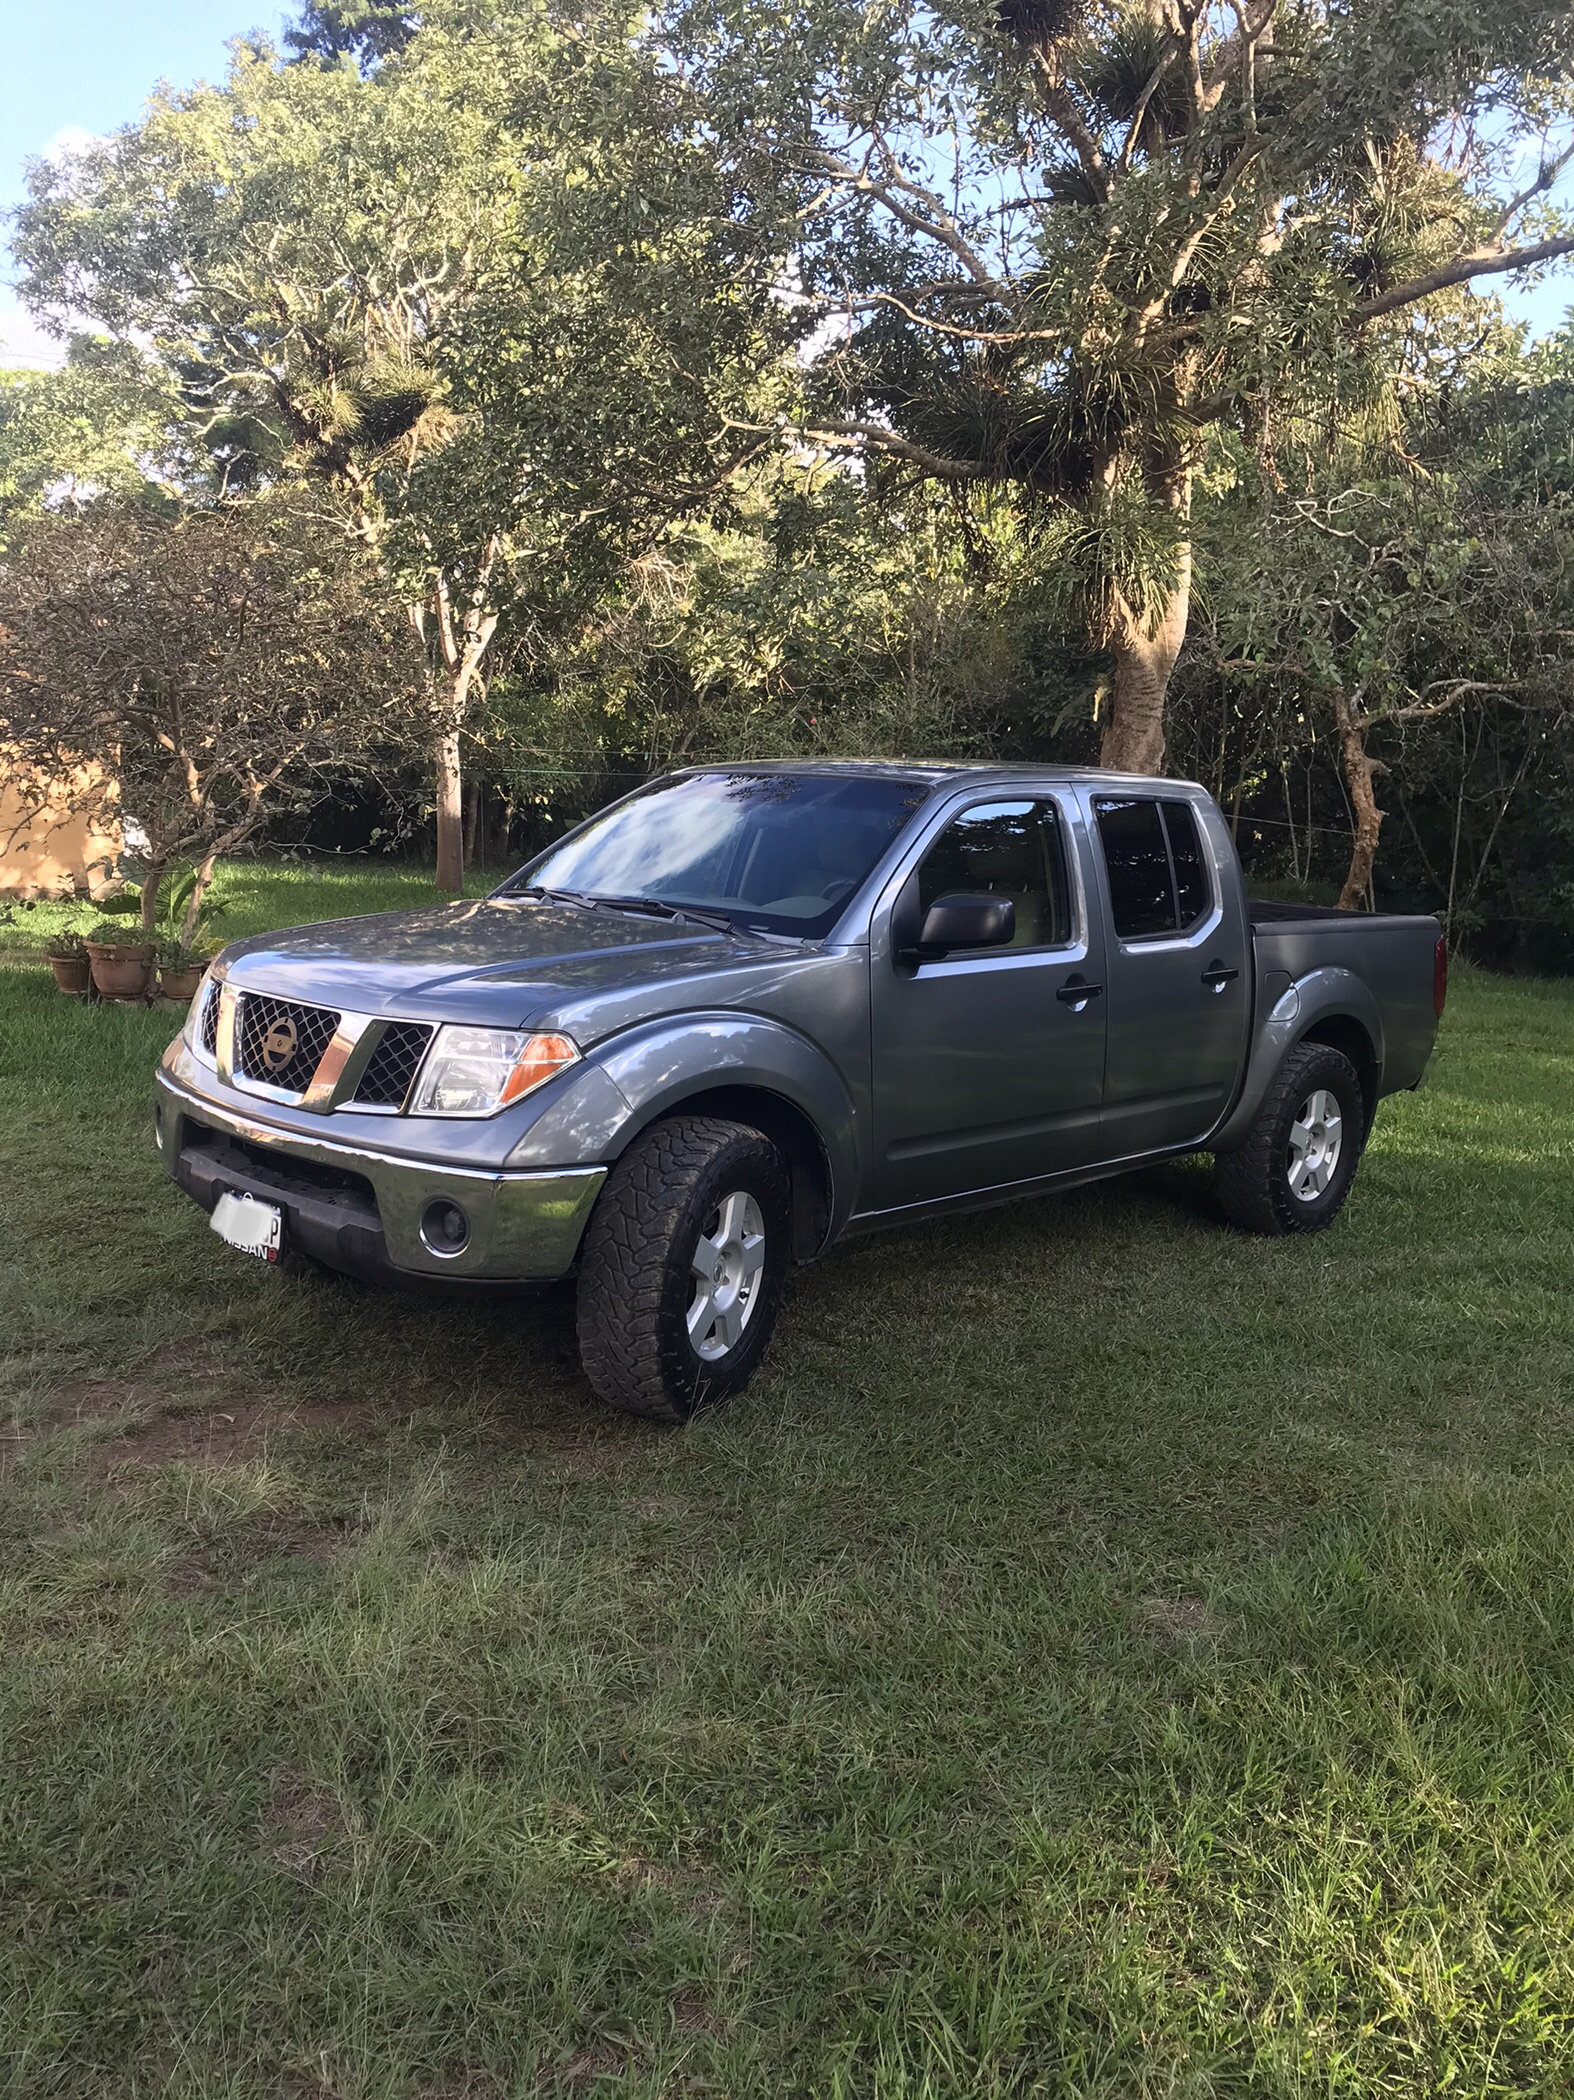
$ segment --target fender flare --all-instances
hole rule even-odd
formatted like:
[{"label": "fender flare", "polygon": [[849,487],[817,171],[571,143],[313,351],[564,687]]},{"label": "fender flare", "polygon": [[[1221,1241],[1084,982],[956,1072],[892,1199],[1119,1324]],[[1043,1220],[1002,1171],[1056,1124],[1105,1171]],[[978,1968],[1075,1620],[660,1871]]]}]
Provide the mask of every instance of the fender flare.
[{"label": "fender flare", "polygon": [[852,1209],[858,1183],[857,1111],[847,1086],[830,1058],[809,1038],[779,1021],[730,1009],[696,1011],[643,1023],[592,1047],[562,1093],[524,1133],[508,1159],[510,1169],[546,1162],[611,1162],[652,1122],[681,1108],[684,1102],[719,1089],[752,1089],[778,1097],[799,1113],[817,1137],[829,1182],[829,1243]]},{"label": "fender flare", "polygon": [[1372,1044],[1379,1094],[1384,1056],[1384,1037],[1380,1008],[1370,989],[1355,973],[1341,966],[1324,966],[1292,982],[1280,994],[1259,1028],[1240,1093],[1228,1116],[1203,1149],[1228,1152],[1245,1142],[1268,1090],[1287,1052],[1325,1019],[1351,1020],[1360,1027]]}]

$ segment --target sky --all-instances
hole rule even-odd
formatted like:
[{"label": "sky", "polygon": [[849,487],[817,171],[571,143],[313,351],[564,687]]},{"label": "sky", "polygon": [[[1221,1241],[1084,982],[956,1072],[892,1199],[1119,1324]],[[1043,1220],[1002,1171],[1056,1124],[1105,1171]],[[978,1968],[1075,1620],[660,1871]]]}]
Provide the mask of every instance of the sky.
[{"label": "sky", "polygon": [[[0,211],[7,211],[25,197],[25,160],[69,144],[73,136],[105,133],[136,119],[149,92],[161,78],[180,88],[225,75],[227,40],[256,26],[277,35],[284,11],[276,0],[0,0]],[[38,334],[7,283],[0,291],[0,365],[13,367],[58,362],[59,347]],[[0,275],[11,274],[8,256]]]},{"label": "sky", "polygon": [[[149,92],[161,78],[177,88],[224,76],[227,39],[256,27],[276,36],[286,11],[277,0],[0,0],[0,214],[25,196],[25,162],[31,155],[50,154],[86,134],[102,134],[136,119]],[[38,332],[8,284],[0,283],[0,366],[21,367],[59,362],[59,346]],[[1542,332],[1560,325],[1574,301],[1574,274],[1566,269],[1527,289],[1499,280],[1508,309]],[[0,277],[9,276],[9,258],[0,250]]]}]

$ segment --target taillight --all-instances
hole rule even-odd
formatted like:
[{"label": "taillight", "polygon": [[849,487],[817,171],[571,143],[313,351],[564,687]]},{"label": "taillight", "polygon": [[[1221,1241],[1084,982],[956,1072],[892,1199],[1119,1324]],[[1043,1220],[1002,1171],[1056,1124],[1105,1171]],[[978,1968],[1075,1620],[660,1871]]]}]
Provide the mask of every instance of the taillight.
[{"label": "taillight", "polygon": [[1446,1001],[1448,977],[1448,951],[1446,935],[1440,935],[1437,940],[1434,953],[1434,1009],[1436,1017],[1442,1018]]}]

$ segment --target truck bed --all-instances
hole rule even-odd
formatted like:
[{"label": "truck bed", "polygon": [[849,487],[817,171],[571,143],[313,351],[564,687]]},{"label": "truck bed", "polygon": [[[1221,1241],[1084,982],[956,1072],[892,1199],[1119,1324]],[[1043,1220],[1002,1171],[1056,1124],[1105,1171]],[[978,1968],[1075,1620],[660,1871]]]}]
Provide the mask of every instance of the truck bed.
[{"label": "truck bed", "polygon": [[[1433,916],[1411,914],[1378,914],[1249,898],[1247,907],[1263,1009],[1271,1007],[1280,989],[1317,971],[1347,971],[1369,987],[1381,987],[1382,1040],[1379,1047],[1385,1092],[1413,1084],[1426,1063],[1434,1032],[1434,959],[1441,926]],[[1373,1001],[1374,1020],[1380,1003]]]}]

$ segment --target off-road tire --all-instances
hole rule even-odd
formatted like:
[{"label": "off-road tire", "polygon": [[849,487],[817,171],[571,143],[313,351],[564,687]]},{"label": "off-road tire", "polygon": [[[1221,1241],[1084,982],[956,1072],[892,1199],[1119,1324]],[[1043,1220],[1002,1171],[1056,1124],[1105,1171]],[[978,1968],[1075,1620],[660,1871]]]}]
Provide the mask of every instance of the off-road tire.
[{"label": "off-road tire", "polygon": [[[657,1123],[631,1146],[610,1172],[585,1233],[578,1286],[577,1333],[582,1364],[591,1386],[606,1403],[651,1420],[676,1425],[736,1394],[750,1380],[766,1350],[780,1306],[789,1260],[790,1189],[786,1168],[771,1141],[745,1124],[690,1115]],[[751,1196],[764,1222],[764,1262],[746,1327],[736,1345],[718,1360],[703,1360],[688,1335],[687,1314],[695,1286],[691,1264],[700,1239],[722,1200],[736,1190]]]},{"label": "off-road tire", "polygon": [[[1215,1156],[1215,1189],[1227,1219],[1241,1230],[1273,1236],[1323,1230],[1334,1221],[1349,1194],[1366,1136],[1366,1111],[1361,1085],[1354,1064],[1340,1052],[1322,1043],[1298,1043],[1287,1054],[1269,1089],[1249,1134],[1241,1147]],[[1335,1096],[1343,1125],[1340,1152],[1327,1186],[1316,1196],[1305,1200],[1291,1192],[1288,1173],[1292,1128],[1302,1105],[1320,1089]]]}]

